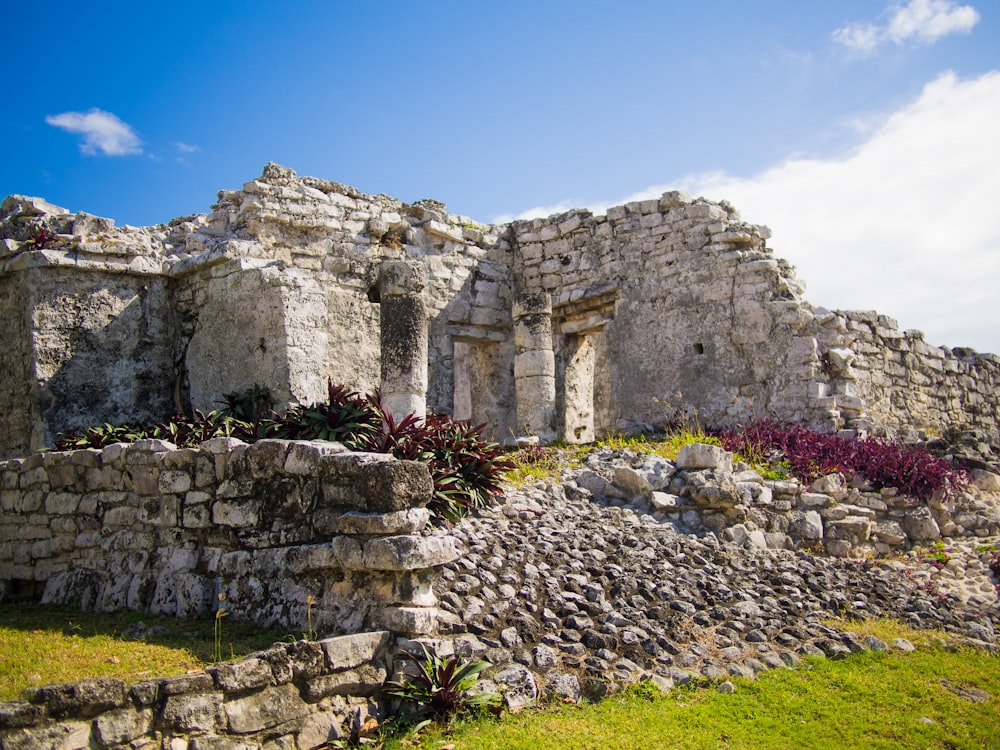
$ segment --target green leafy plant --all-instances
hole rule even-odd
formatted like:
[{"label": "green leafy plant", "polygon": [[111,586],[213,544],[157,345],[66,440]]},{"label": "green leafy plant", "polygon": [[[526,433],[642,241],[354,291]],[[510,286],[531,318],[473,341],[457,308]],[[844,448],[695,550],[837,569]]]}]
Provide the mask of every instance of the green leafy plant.
[{"label": "green leafy plant", "polygon": [[335,385],[328,379],[328,401],[307,406],[293,406],[276,419],[274,436],[287,439],[311,440],[315,439],[341,442],[350,449],[365,450],[365,442],[376,437],[380,427],[380,414],[366,398],[342,385]]},{"label": "green leafy plant", "polygon": [[244,390],[223,394],[219,415],[224,418],[228,418],[248,423],[254,423],[266,418],[271,414],[274,403],[270,389],[266,386],[256,384]]},{"label": "green leafy plant", "polygon": [[386,682],[384,691],[386,695],[400,699],[404,708],[403,719],[409,723],[424,724],[431,721],[445,722],[457,715],[499,705],[500,700],[497,694],[489,692],[474,692],[478,674],[492,665],[484,660],[464,661],[457,655],[442,658],[433,650],[421,643],[421,653],[402,651],[401,656],[410,663],[404,671],[401,680]]}]

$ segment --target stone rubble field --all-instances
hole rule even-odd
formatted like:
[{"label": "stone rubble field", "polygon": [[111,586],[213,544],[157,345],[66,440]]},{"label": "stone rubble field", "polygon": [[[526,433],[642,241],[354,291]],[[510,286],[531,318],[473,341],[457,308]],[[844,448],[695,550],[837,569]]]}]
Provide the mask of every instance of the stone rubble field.
[{"label": "stone rubble field", "polygon": [[996,498],[984,505],[993,532],[874,557],[838,557],[793,547],[793,538],[761,530],[749,516],[741,522],[739,505],[728,508],[729,526],[706,527],[714,511],[699,508],[697,517],[655,508],[653,495],[628,492],[629,481],[672,482],[680,503],[694,491],[708,495],[713,481],[724,485],[725,477],[706,478],[706,471],[675,472],[673,461],[606,449],[591,454],[585,467],[561,470],[559,478],[508,491],[504,503],[478,513],[445,532],[456,536],[465,551],[436,583],[446,638],[436,645],[468,657],[485,658],[496,666],[493,678],[511,706],[529,704],[542,693],[575,699],[584,694],[600,696],[614,685],[650,678],[665,689],[701,676],[720,681],[796,664],[803,654],[839,658],[860,650],[913,649],[903,638],[887,643],[833,626],[831,620],[889,617],[916,628],[939,628],[969,644],[996,651],[1000,612],[988,548],[1000,549],[1000,537],[995,532]]}]

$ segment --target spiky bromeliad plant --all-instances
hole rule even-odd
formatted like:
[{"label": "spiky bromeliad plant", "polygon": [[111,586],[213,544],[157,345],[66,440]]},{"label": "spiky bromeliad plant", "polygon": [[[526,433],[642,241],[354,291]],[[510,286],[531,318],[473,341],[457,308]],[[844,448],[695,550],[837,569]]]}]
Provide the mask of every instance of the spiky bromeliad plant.
[{"label": "spiky bromeliad plant", "polygon": [[402,703],[404,721],[422,726],[431,721],[447,722],[453,716],[499,705],[501,698],[494,692],[474,692],[478,674],[492,665],[482,660],[465,661],[456,655],[441,657],[433,650],[420,643],[422,654],[403,650],[400,655],[410,662],[399,681],[391,681],[385,684],[385,694],[400,699]]}]

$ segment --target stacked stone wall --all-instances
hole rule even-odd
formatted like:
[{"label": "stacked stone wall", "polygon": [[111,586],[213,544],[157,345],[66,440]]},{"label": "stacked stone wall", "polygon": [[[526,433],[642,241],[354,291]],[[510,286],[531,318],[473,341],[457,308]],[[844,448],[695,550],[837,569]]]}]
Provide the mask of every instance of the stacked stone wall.
[{"label": "stacked stone wall", "polygon": [[848,349],[826,347],[823,364],[839,400],[838,407],[850,417],[849,425],[893,433],[926,432],[930,437],[950,431],[975,431],[995,439],[1000,429],[1000,416],[997,411],[997,396],[1000,385],[1000,357],[967,349],[949,349],[928,344],[920,331],[900,331],[895,320],[872,312],[840,312],[827,314],[824,327],[839,332],[839,342]]},{"label": "stacked stone wall", "polygon": [[206,747],[216,748],[287,747],[303,750],[330,746],[331,741],[349,737],[376,707],[370,702],[391,670],[397,642],[388,632],[373,632],[321,640],[279,644],[242,660],[215,665],[202,673],[170,678],[149,679],[129,685],[118,679],[97,678],[75,683],[47,686],[28,691],[23,702],[0,703],[0,749],[15,750],[56,747],[66,750],[107,750],[123,748]]},{"label": "stacked stone wall", "polygon": [[436,568],[457,556],[449,536],[422,534],[430,513],[424,508],[433,486],[426,465],[398,461],[384,454],[347,453],[340,444],[264,440],[249,446],[230,438],[215,438],[194,449],[178,449],[157,439],[74,452],[41,454],[0,463],[0,580],[7,591],[44,587],[42,601],[110,611],[126,608],[182,617],[208,614],[224,594],[228,612],[259,625],[305,630],[310,607],[313,627],[326,635],[386,628],[401,633],[433,632],[437,610],[430,586]]},{"label": "stacked stone wall", "polygon": [[[59,431],[105,422],[159,419],[190,408],[215,409],[222,395],[258,384],[269,386],[279,406],[324,400],[327,378],[367,393],[382,385],[379,275],[383,264],[406,260],[427,274],[422,296],[427,323],[426,409],[486,423],[488,436],[502,440],[537,430],[527,412],[542,404],[544,432],[584,443],[612,430],[664,424],[685,409],[709,423],[735,422],[756,413],[825,429],[868,429],[892,432],[915,426],[931,433],[962,427],[997,433],[997,358],[961,350],[937,349],[874,313],[834,313],[808,304],[790,266],[770,253],[767,228],[743,222],[733,207],[678,193],[611,208],[602,217],[578,210],[542,219],[489,226],[449,212],[436,200],[405,203],[271,165],[239,190],[222,191],[211,213],[146,228],[116,228],[108,219],[66,212],[39,199],[14,196],[3,201],[0,260],[9,311],[27,309],[24,326],[4,329],[5,348],[20,359],[0,388],[13,428],[0,442],[5,456],[40,448]],[[513,312],[529,295],[547,295],[552,347],[533,341],[530,358],[516,340]],[[28,240],[39,226],[52,233],[44,249]],[[539,396],[530,378],[555,382]],[[116,362],[115,378],[103,378],[107,362]],[[53,368],[74,376],[60,382]]]},{"label": "stacked stone wall", "polygon": [[[526,291],[541,289],[552,296],[554,307],[578,305],[615,289],[619,297],[593,342],[607,353],[596,360],[595,403],[600,403],[598,433],[615,429],[623,419],[662,425],[681,407],[696,407],[705,421],[726,422],[754,413],[781,413],[784,417],[829,426],[832,418],[817,397],[813,382],[820,365],[812,308],[800,298],[802,287],[786,263],[773,257],[765,244],[768,229],[743,223],[731,207],[673,192],[656,199],[608,209],[606,217],[578,211],[514,225],[519,262],[515,266],[518,281]],[[563,359],[574,344],[564,325],[555,331],[556,360]],[[586,327],[585,309],[578,327]]]}]

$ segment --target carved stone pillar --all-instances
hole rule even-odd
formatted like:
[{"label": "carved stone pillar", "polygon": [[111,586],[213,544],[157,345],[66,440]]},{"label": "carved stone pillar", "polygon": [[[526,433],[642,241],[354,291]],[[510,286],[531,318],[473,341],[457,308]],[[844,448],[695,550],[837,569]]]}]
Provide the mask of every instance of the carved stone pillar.
[{"label": "carved stone pillar", "polygon": [[536,435],[544,442],[555,439],[556,423],[556,398],[555,361],[552,343],[552,309],[550,296],[544,292],[520,294],[513,303],[513,320],[515,351],[514,368],[518,432]]},{"label": "carved stone pillar", "polygon": [[411,412],[422,419],[426,417],[426,397],[428,378],[428,335],[427,316],[423,293],[426,282],[426,270],[421,264],[401,260],[382,262],[379,275],[381,362],[381,390],[384,407],[398,420]]}]

